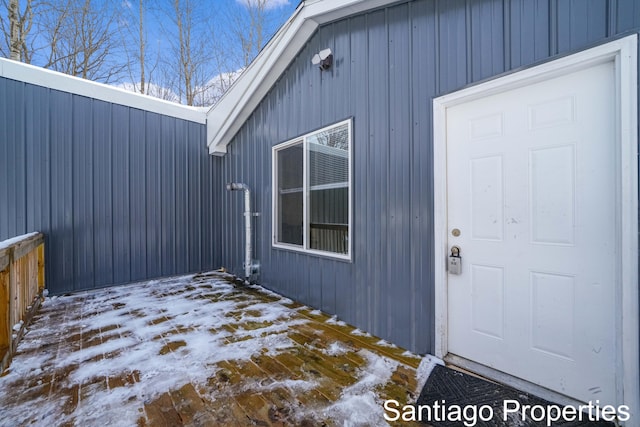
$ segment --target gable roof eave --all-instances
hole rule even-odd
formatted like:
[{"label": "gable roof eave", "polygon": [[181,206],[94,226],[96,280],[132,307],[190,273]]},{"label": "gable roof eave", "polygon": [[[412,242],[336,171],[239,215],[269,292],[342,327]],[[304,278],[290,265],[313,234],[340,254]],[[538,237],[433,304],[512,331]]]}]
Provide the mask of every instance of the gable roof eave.
[{"label": "gable roof eave", "polygon": [[300,4],[294,13],[280,29],[224,95],[207,113],[207,143],[210,154],[222,156],[227,153],[227,146],[268,92],[315,32],[320,25],[363,12],[395,3],[399,0],[306,0]]}]

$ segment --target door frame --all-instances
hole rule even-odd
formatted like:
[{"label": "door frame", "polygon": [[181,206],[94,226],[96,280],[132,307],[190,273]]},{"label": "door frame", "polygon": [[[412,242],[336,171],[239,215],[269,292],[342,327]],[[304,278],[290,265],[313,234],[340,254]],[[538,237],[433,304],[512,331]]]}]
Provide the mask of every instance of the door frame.
[{"label": "door frame", "polygon": [[616,312],[620,314],[616,320],[619,333],[616,339],[617,346],[616,381],[617,404],[629,405],[633,417],[640,417],[640,396],[639,363],[640,359],[639,336],[640,328],[638,278],[638,130],[637,35],[633,34],[592,48],[465,88],[433,100],[434,138],[434,246],[435,270],[435,356],[443,359],[448,354],[447,273],[448,230],[447,217],[447,109],[457,105],[529,85],[590,67],[605,62],[614,61],[616,89],[615,100],[616,109],[614,118],[616,135],[617,159],[617,204],[616,208],[617,252],[621,255],[617,270],[618,280],[616,288]]}]

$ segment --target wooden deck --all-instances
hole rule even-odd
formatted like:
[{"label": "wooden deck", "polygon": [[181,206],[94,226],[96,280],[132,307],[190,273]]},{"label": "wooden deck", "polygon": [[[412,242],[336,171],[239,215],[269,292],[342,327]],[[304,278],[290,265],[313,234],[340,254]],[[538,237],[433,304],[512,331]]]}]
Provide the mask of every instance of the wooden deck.
[{"label": "wooden deck", "polygon": [[230,286],[228,275],[211,273],[187,278],[168,279],[68,296],[46,301],[19,347],[13,363],[0,379],[0,425],[130,425],[151,426],[281,426],[384,425],[382,401],[393,398],[402,403],[414,403],[416,396],[416,371],[421,358],[359,331],[324,314],[255,287]]}]

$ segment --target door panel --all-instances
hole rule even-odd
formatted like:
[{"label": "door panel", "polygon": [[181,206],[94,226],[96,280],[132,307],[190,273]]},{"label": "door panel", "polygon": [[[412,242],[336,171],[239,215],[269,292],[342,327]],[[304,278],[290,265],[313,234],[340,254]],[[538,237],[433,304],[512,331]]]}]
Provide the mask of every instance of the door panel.
[{"label": "door panel", "polygon": [[[616,333],[615,298],[618,262],[616,256],[616,149],[614,127],[614,74],[613,61],[566,75],[447,108],[447,201],[449,245],[461,247],[462,275],[448,275],[448,350],[452,353],[580,400],[616,401]],[[456,237],[450,233],[455,227],[462,232]]]}]

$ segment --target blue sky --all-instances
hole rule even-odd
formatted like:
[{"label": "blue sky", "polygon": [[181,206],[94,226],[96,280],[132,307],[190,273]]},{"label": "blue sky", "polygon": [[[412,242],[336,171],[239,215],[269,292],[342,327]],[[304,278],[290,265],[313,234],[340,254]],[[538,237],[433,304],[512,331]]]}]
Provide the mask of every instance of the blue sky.
[{"label": "blue sky", "polygon": [[[241,43],[237,33],[240,25],[248,23],[249,17],[246,5],[253,2],[266,0],[210,0],[193,2],[196,39],[194,50],[199,55],[211,55],[212,66],[217,71],[208,77],[217,75],[228,76],[236,72],[244,66]],[[175,39],[167,38],[167,34],[175,29],[175,18],[167,8],[173,1],[164,0],[148,0],[149,4],[145,19],[147,23],[147,59],[152,66],[155,61],[162,61],[175,54]],[[263,36],[264,45],[277,30],[293,13],[300,0],[267,0]],[[136,15],[139,4],[138,0],[126,0],[122,3],[125,14],[133,26],[137,25]],[[158,74],[150,79],[161,85],[167,86],[167,82],[161,83]],[[247,33],[250,29],[244,27],[243,32]],[[135,80],[130,77],[124,82]],[[154,9],[154,4],[159,6]]]},{"label": "blue sky", "polygon": [[[212,81],[218,78],[222,91],[245,65],[247,57],[252,57],[258,52],[254,51],[249,55],[242,55],[241,35],[250,34],[248,5],[266,1],[266,7],[262,41],[263,46],[275,32],[294,12],[300,1],[296,0],[142,0],[145,44],[145,87],[150,87],[149,82],[157,86],[155,96],[185,102],[185,88],[180,83],[181,70],[175,4],[179,4],[181,19],[192,23],[190,46],[195,81],[199,91],[204,87],[216,86]],[[140,0],[90,0],[91,12],[83,13],[85,0],[32,0],[33,24],[27,36],[27,50],[22,59],[35,65],[101,82],[119,85],[128,89],[136,89],[141,81],[139,35]],[[0,0],[0,35],[9,33],[7,0]],[[108,39],[99,41],[98,49],[82,49],[83,41],[92,37]],[[0,39],[0,55],[9,56],[8,37]],[[20,13],[25,14],[26,0],[18,0]],[[87,72],[87,63],[93,61],[97,63]],[[58,40],[53,49],[51,40]],[[187,9],[192,12],[189,19],[186,13]],[[200,100],[206,104],[215,100]],[[85,52],[90,61],[84,61]]]}]

